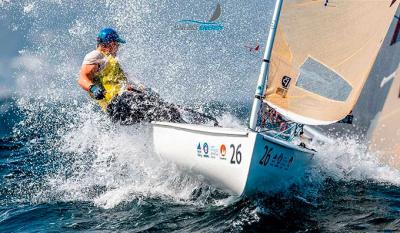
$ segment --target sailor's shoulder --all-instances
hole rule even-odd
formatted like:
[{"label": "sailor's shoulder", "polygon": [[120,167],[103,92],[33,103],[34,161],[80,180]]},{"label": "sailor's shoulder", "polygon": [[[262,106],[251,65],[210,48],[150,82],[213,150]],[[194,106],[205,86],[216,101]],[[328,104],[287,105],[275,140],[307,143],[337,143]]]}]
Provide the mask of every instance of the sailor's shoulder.
[{"label": "sailor's shoulder", "polygon": [[94,64],[103,63],[103,60],[105,57],[102,53],[96,50],[94,50],[85,55],[84,59],[83,64]]},{"label": "sailor's shoulder", "polygon": [[100,52],[98,50],[94,50],[90,52],[85,55],[85,58],[95,58],[100,59],[104,58],[104,55]]}]

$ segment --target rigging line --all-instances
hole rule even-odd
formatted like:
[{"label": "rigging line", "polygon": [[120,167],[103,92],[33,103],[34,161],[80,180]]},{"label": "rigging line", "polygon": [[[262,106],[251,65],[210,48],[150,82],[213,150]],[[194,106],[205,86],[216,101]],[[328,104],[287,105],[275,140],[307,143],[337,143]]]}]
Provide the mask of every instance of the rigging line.
[{"label": "rigging line", "polygon": [[292,126],[285,130],[280,132],[279,133],[274,135],[273,138],[277,138],[277,137],[282,135],[287,131],[292,130],[293,127],[294,129],[295,125]]}]

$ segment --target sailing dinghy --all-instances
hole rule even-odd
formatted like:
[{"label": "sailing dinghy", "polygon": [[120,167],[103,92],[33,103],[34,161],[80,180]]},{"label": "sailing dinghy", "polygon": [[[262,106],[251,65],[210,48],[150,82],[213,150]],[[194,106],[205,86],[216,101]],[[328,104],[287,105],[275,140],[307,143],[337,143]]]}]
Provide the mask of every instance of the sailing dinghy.
[{"label": "sailing dinghy", "polygon": [[328,125],[339,121],[350,113],[357,100],[381,45],[395,11],[387,0],[337,0],[333,1],[321,0],[277,0],[275,6],[250,117],[249,129],[234,129],[162,122],[153,122],[153,140],[155,152],[191,172],[199,174],[216,186],[236,195],[250,195],[256,192],[268,192],[288,187],[302,177],[316,152],[308,147],[302,139],[303,125]]}]

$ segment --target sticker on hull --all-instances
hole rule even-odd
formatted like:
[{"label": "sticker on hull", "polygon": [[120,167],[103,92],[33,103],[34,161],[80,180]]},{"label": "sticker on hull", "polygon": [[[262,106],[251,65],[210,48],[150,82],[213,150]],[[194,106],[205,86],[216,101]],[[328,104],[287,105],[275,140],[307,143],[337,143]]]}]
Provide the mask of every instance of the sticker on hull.
[{"label": "sticker on hull", "polygon": [[276,152],[275,152],[273,147],[265,144],[264,151],[259,161],[259,165],[265,167],[270,166],[268,167],[273,167],[284,170],[288,170],[292,165],[294,161],[294,157],[292,156],[290,157],[281,152],[282,153]]},{"label": "sticker on hull", "polygon": [[205,157],[209,157],[208,152],[209,152],[209,148],[207,143],[204,143],[203,146],[203,152],[204,152],[203,156]]},{"label": "sticker on hull", "polygon": [[[210,143],[204,142],[205,143],[199,142],[196,149],[197,153],[197,156],[200,157],[211,159],[229,160],[230,164],[241,164],[242,160],[242,154],[241,149],[242,151],[242,145],[240,144],[230,144],[230,146],[228,150],[225,145],[226,144],[222,144],[218,146],[209,144]],[[228,156],[229,153],[232,156]]]},{"label": "sticker on hull", "polygon": [[202,152],[200,142],[197,147],[197,155],[201,157],[202,156]]},{"label": "sticker on hull", "polygon": [[225,160],[226,160],[226,147],[223,143],[220,147],[220,159]]}]

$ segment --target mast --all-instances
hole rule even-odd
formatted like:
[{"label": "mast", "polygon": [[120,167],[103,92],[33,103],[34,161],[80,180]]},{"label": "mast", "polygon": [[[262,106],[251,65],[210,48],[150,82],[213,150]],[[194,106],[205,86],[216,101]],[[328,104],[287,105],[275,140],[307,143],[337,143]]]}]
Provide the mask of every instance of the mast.
[{"label": "mast", "polygon": [[276,2],[272,19],[265,49],[259,76],[251,113],[250,119],[250,123],[249,128],[255,130],[257,126],[257,122],[262,103],[266,88],[271,56],[276,32],[278,24],[282,6],[283,0],[276,0]]}]

